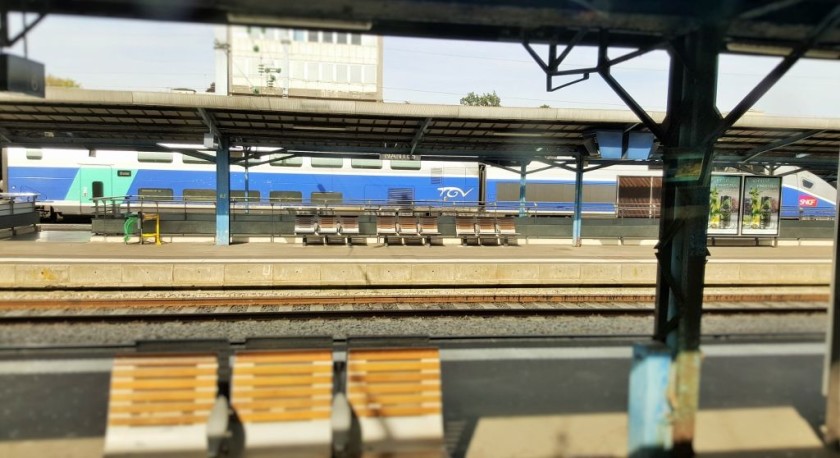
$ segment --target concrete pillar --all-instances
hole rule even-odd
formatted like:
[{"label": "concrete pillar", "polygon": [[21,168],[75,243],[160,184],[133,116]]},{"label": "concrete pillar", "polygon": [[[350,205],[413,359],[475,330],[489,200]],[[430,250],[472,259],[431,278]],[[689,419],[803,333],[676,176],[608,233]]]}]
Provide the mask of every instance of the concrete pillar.
[{"label": "concrete pillar", "polygon": [[216,245],[222,246],[226,246],[230,244],[230,164],[229,141],[225,136],[218,139],[218,145],[216,157]]}]

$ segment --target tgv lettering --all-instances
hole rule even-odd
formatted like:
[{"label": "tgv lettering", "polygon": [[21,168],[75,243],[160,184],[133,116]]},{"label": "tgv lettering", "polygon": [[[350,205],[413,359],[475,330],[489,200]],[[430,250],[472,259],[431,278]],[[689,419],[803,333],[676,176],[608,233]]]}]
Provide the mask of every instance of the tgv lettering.
[{"label": "tgv lettering", "polygon": [[465,192],[461,188],[455,187],[441,187],[436,189],[440,192],[440,198],[450,198],[465,197],[474,189],[472,188]]}]

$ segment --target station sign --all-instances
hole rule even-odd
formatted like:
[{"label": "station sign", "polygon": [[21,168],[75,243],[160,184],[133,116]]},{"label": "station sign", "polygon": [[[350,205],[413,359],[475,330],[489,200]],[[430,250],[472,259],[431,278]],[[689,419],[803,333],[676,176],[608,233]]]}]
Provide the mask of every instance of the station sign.
[{"label": "station sign", "polygon": [[379,160],[398,160],[413,161],[418,160],[416,156],[409,154],[397,154],[383,153],[379,155]]}]

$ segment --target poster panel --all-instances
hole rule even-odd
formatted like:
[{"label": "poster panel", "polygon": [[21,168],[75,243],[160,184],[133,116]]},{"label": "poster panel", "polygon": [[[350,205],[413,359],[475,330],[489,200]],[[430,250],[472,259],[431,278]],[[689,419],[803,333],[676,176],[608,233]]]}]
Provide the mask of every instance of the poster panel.
[{"label": "poster panel", "polygon": [[710,211],[707,231],[708,235],[738,235],[740,226],[740,205],[742,201],[741,194],[742,176],[734,175],[712,175],[710,189]]},{"label": "poster panel", "polygon": [[746,176],[744,180],[742,196],[742,226],[741,235],[758,235],[779,236],[779,217],[781,190],[781,177],[766,177]]}]

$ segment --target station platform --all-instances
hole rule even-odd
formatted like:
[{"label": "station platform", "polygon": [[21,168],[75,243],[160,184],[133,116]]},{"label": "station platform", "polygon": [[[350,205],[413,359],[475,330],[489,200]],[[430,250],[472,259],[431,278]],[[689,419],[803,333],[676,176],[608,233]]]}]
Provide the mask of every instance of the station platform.
[{"label": "station platform", "polygon": [[[655,285],[657,266],[654,246],[593,246],[575,247],[558,245],[492,246],[368,246],[267,244],[256,243],[216,246],[210,243],[172,243],[159,246],[98,242],[69,243],[63,242],[48,243],[10,239],[0,242],[0,289],[141,288],[321,287],[492,286],[517,285],[563,286],[576,285]],[[828,285],[831,272],[831,248],[827,246],[711,247],[706,276],[706,285]]]}]

